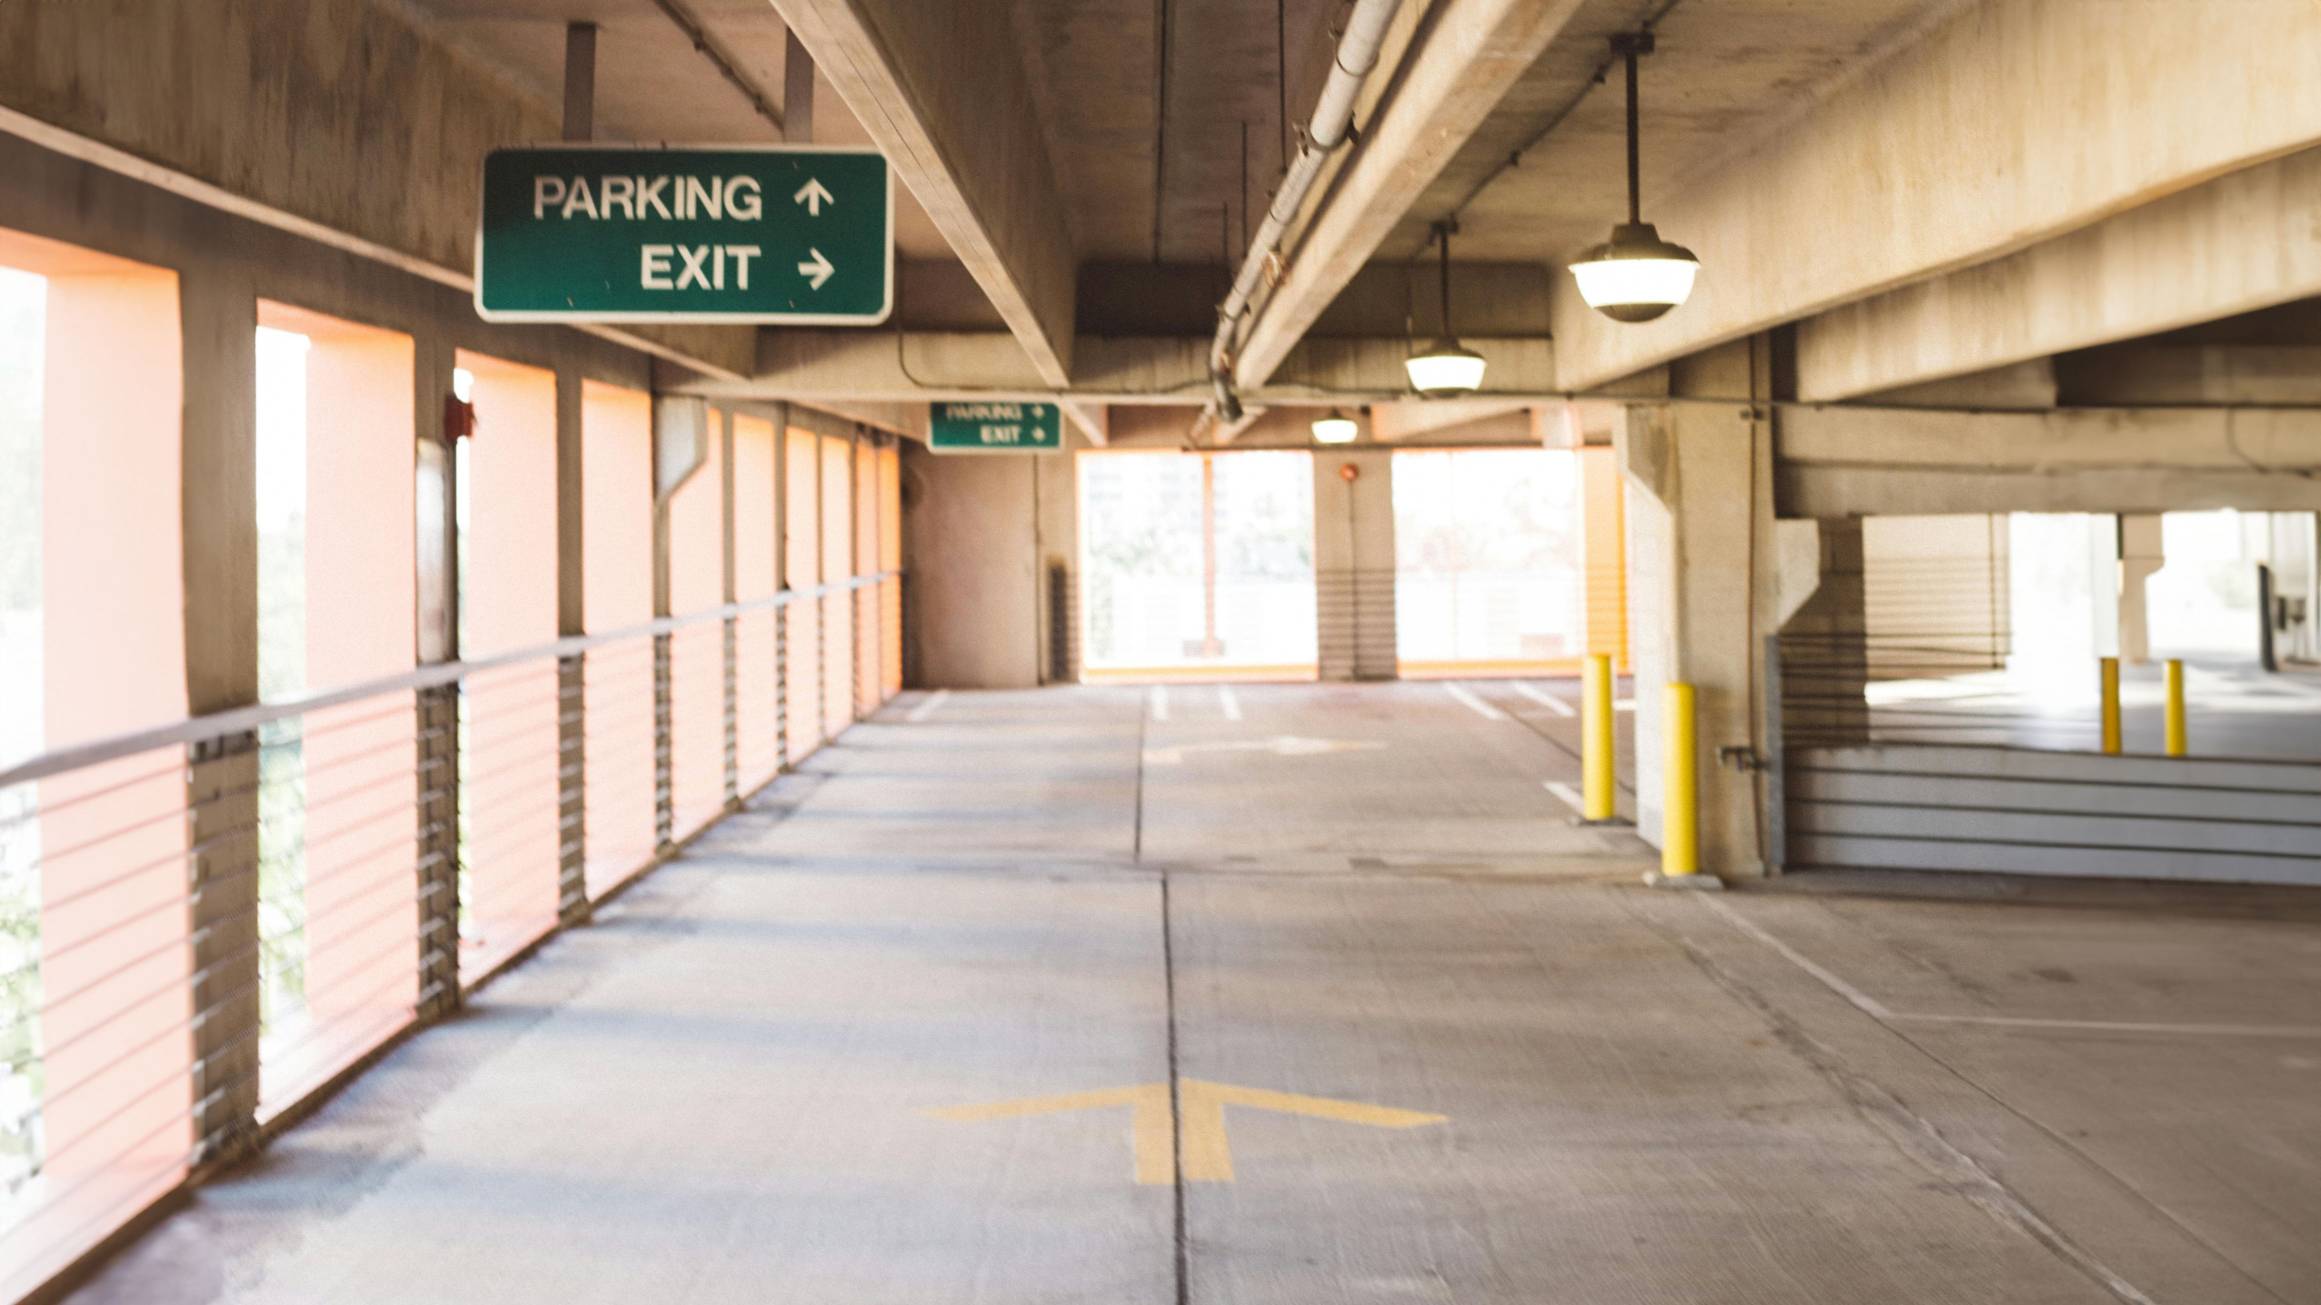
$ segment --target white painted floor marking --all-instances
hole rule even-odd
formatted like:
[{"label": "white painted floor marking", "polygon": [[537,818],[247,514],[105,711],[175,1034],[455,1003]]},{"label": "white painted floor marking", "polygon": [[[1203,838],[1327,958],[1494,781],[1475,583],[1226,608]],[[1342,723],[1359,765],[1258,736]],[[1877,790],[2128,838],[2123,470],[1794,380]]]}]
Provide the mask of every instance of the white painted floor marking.
[{"label": "white painted floor marking", "polygon": [[1154,686],[1149,696],[1151,717],[1155,722],[1166,722],[1170,719],[1169,712],[1169,698],[1166,686]]},{"label": "white painted floor marking", "polygon": [[2182,1035],[2321,1040],[2321,1026],[2181,1023],[2089,1020],[1972,1015],[1898,1013],[1894,1019],[1916,1023],[1959,1024],[2038,1030],[2143,1033]]},{"label": "white painted floor marking", "polygon": [[1882,1021],[1894,1018],[1891,1010],[1832,972],[1812,961],[1740,914],[1726,903],[1712,895],[1702,894],[1697,897],[1705,905],[1721,914],[1739,930],[1755,938],[1867,1014]]},{"label": "white painted floor marking", "polygon": [[1576,708],[1564,699],[1528,683],[1518,681],[1511,684],[1515,691],[1530,700],[1547,708],[1556,715],[1566,718],[1575,718],[1578,713]]},{"label": "white painted floor marking", "polygon": [[905,721],[915,723],[924,721],[942,706],[951,694],[949,689],[939,689],[914,707],[906,714]]},{"label": "white painted floor marking", "polygon": [[1228,720],[1239,721],[1244,718],[1237,696],[1230,685],[1219,685],[1218,690],[1221,709]]},{"label": "white painted floor marking", "polygon": [[1755,938],[1867,1014],[1884,1022],[1961,1025],[2039,1030],[2298,1039],[2321,1039],[2321,1026],[2117,1021],[1978,1015],[1895,1012],[1750,921],[1725,902],[1711,895],[1700,895],[1700,902],[1721,914],[1739,930]]},{"label": "white painted floor marking", "polygon": [[1499,721],[1508,720],[1507,714],[1485,701],[1458,683],[1445,681],[1442,685],[1449,695],[1487,720]]},{"label": "white painted floor marking", "polygon": [[1567,783],[1556,781],[1543,781],[1543,787],[1577,813],[1584,813],[1585,809],[1583,795]]},{"label": "white painted floor marking", "polygon": [[1615,712],[1633,712],[1635,708],[1635,699],[1616,699],[1613,705]]}]

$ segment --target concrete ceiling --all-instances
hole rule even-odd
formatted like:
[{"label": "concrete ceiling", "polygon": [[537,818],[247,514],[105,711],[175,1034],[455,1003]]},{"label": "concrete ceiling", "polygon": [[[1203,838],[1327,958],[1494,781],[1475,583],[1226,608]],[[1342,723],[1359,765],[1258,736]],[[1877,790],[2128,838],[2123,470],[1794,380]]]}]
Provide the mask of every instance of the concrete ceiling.
[{"label": "concrete ceiling", "polygon": [[[412,0],[441,35],[493,66],[514,84],[553,105],[561,106],[565,27],[572,20],[599,24],[596,138],[694,144],[779,142],[783,135],[694,47],[684,32],[654,0]],[[784,99],[786,28],[768,0],[675,0],[777,113]],[[949,247],[919,204],[907,192],[896,197],[898,257],[917,260],[949,260]],[[817,144],[867,145],[868,135],[827,85],[818,85],[814,102]]]},{"label": "concrete ceiling", "polygon": [[[1452,246],[1458,259],[1561,263],[1604,237],[1626,211],[1622,73],[1616,66],[1599,84],[1612,36],[1657,15],[1658,51],[1642,60],[1640,78],[1643,217],[1651,222],[1655,200],[1730,162],[1963,6],[1961,0],[1653,0],[1589,0],[1378,251],[1380,259],[1407,258],[1426,245],[1430,223],[1458,210],[1461,229]],[[1685,232],[1663,229],[1663,235],[1682,244]]]},{"label": "concrete ceiling", "polygon": [[[1294,123],[1303,117],[1326,70],[1340,0],[1012,0],[1026,77],[1040,107],[1077,254],[1084,261],[1153,261],[1158,181],[1158,261],[1215,265],[1241,257],[1245,227],[1254,224],[1282,167],[1282,105]],[[544,102],[560,104],[565,24],[575,20],[599,23],[598,137],[695,143],[778,141],[781,134],[700,54],[655,0],[413,0],[438,31]],[[771,105],[783,103],[785,26],[769,0],[674,0]],[[898,206],[898,252],[908,260],[949,260],[952,252],[920,206],[906,193]],[[869,136],[825,83],[816,96],[816,136],[821,143],[866,144]],[[1155,121],[1164,78],[1157,50],[1164,19],[1168,30],[1165,125]]]}]

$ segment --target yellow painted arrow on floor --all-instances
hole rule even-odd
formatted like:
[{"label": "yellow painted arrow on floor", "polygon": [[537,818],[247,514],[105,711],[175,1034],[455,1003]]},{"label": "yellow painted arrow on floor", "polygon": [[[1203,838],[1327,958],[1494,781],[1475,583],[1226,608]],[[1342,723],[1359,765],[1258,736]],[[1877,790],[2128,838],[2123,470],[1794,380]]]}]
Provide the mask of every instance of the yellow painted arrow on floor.
[{"label": "yellow painted arrow on floor", "polygon": [[[1445,1122],[1445,1116],[1341,1100],[1181,1078],[1175,1108],[1181,1112],[1183,1177],[1186,1182],[1226,1183],[1235,1179],[1223,1108],[1230,1105],[1373,1127],[1401,1129]],[[1137,1185],[1171,1185],[1175,1180],[1175,1142],[1169,1084],[1154,1083],[940,1109],[927,1112],[933,1118],[971,1122],[1126,1106],[1131,1109],[1131,1140]]]}]

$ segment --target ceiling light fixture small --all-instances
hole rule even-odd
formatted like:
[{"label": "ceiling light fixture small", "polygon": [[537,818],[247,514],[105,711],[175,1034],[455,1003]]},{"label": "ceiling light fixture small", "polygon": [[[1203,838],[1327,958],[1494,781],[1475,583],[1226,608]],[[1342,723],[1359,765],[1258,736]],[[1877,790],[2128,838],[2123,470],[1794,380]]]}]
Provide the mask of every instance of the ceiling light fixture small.
[{"label": "ceiling light fixture small", "polygon": [[1424,396],[1435,397],[1472,393],[1480,388],[1487,364],[1483,356],[1461,345],[1451,331],[1450,300],[1450,236],[1456,227],[1450,222],[1435,223],[1434,231],[1440,250],[1441,337],[1406,360],[1406,370],[1411,387]]},{"label": "ceiling light fixture small", "polygon": [[1340,409],[1334,408],[1311,423],[1311,432],[1315,442],[1326,445],[1348,444],[1355,441],[1360,433],[1357,421]]},{"label": "ceiling light fixture small", "polygon": [[1637,68],[1639,56],[1654,52],[1655,37],[1648,31],[1618,34],[1611,40],[1614,53],[1625,61],[1626,77],[1628,222],[1615,226],[1608,241],[1593,248],[1571,268],[1583,300],[1594,309],[1618,321],[1633,323],[1653,320],[1688,300],[1700,265],[1692,251],[1661,238],[1653,225],[1642,221],[1640,211]]}]

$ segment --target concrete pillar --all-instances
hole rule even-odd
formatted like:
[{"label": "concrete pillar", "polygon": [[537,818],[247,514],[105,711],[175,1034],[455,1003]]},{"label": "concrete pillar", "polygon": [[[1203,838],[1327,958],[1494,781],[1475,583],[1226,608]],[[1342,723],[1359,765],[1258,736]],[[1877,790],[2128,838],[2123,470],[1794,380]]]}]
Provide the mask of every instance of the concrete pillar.
[{"label": "concrete pillar", "polygon": [[2125,665],[2142,665],[2150,662],[2150,638],[2147,581],[2164,566],[2162,519],[2158,513],[2122,514],[2118,519],[2119,554],[2117,627],[2119,657]]},{"label": "concrete pillar", "polygon": [[1321,449],[1313,455],[1314,560],[1317,600],[1319,677],[1326,681],[1392,679],[1397,669],[1395,585],[1396,553],[1391,454],[1390,449]]},{"label": "concrete pillar", "polygon": [[[585,877],[586,851],[586,699],[583,655],[575,654],[558,659],[559,919],[567,924],[585,920],[590,912]],[[556,446],[558,635],[567,637],[586,633],[584,594],[584,491],[583,468],[584,424],[581,377],[565,368],[556,374]]]},{"label": "concrete pillar", "polygon": [[[417,1017],[422,1022],[443,1018],[459,1006],[457,865],[460,792],[458,770],[458,687],[443,685],[421,690],[417,696],[417,881],[415,885],[419,990]],[[454,457],[445,429],[446,404],[453,397],[454,347],[443,337],[423,334],[414,340],[414,439],[416,484],[417,658],[422,665],[457,659],[457,591]]]},{"label": "concrete pillar", "polygon": [[[741,809],[740,775],[739,626],[735,616],[722,619],[722,710],[724,791],[728,811]],[[736,473],[734,454],[734,414],[724,410],[715,424],[715,434],[721,445],[720,526],[721,601],[729,606],[737,600]]]},{"label": "concrete pillar", "polygon": [[[183,348],[182,510],[187,710],[195,717],[258,702],[258,549],[256,499],[256,300],[253,286],[241,277],[191,270],[179,282]],[[191,814],[190,919],[193,970],[194,1134],[197,1152],[204,1160],[231,1158],[255,1143],[259,1084],[260,966],[258,936],[260,774],[257,736],[248,732],[196,745],[188,756],[188,810]]]},{"label": "concrete pillar", "polygon": [[1768,410],[1747,397],[1766,388],[1761,351],[1746,340],[1692,361],[1684,390],[1720,397],[1629,406],[1615,430],[1615,448],[1629,487],[1629,612],[1635,681],[1638,832],[1657,846],[1662,839],[1666,684],[1682,681],[1696,687],[1701,866],[1722,878],[1762,875],[1756,759],[1766,753],[1760,733],[1760,639],[1777,621]]}]

